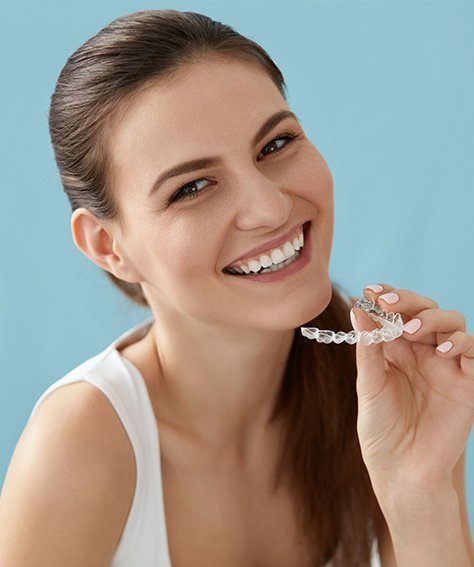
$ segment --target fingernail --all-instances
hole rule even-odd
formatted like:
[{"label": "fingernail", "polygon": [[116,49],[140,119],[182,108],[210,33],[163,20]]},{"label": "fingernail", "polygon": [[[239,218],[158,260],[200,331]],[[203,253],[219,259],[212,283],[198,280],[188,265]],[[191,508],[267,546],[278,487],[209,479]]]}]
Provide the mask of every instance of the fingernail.
[{"label": "fingernail", "polygon": [[411,334],[415,333],[421,326],[422,323],[420,319],[416,318],[415,318],[406,323],[403,327],[403,330]]},{"label": "fingernail", "polygon": [[449,351],[453,346],[453,343],[450,341],[446,341],[444,342],[438,346],[436,350],[441,351],[439,352],[445,353]]},{"label": "fingernail", "polygon": [[378,284],[371,284],[366,286],[366,289],[369,289],[376,293],[379,293],[383,291],[384,290],[383,286],[382,286]]},{"label": "fingernail", "polygon": [[360,330],[358,326],[357,319],[357,317],[353,310],[353,308],[351,308],[350,313],[350,317],[352,325],[354,330],[358,331]]},{"label": "fingernail", "polygon": [[400,299],[398,294],[394,292],[390,292],[379,296],[379,300],[381,299],[385,301],[390,304],[394,304],[395,303]]}]

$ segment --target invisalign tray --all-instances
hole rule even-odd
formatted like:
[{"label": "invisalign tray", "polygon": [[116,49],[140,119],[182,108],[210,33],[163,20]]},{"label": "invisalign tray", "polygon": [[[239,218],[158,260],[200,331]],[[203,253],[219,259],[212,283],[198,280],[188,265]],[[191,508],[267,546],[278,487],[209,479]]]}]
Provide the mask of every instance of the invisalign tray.
[{"label": "invisalign tray", "polygon": [[300,327],[302,335],[310,339],[315,339],[319,342],[328,343],[332,342],[339,343],[344,341],[350,344],[361,342],[361,344],[368,344],[392,341],[402,335],[403,331],[403,322],[400,313],[385,312],[377,305],[374,300],[371,301],[363,297],[352,306],[362,309],[373,320],[381,324],[382,328],[369,331],[359,331],[353,330],[348,333],[342,331],[336,332],[329,330],[323,330],[313,327]]}]

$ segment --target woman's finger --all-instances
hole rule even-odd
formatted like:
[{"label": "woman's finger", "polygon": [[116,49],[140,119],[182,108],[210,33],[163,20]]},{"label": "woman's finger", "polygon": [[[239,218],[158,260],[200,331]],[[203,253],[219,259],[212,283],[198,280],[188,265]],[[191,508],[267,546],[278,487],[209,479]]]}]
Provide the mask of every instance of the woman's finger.
[{"label": "woman's finger", "polygon": [[384,288],[384,292],[375,293],[366,287],[363,294],[367,293],[375,298],[383,310],[389,312],[402,312],[409,315],[417,313],[425,309],[432,308],[439,308],[437,302],[430,298],[409,290],[398,288],[394,288],[386,284],[381,284]]},{"label": "woman's finger", "polygon": [[453,310],[444,310],[436,308],[428,308],[416,314],[416,316],[404,323],[404,331],[402,336],[406,339],[413,342],[419,342],[423,344],[430,344],[436,347],[442,343],[452,334],[458,331],[465,332],[466,328],[466,324],[464,316],[459,311]]},{"label": "woman's finger", "polygon": [[474,380],[474,336],[461,331],[457,331],[447,337],[443,342],[439,344],[435,351],[438,356],[446,358],[460,357],[460,368],[464,374]]}]

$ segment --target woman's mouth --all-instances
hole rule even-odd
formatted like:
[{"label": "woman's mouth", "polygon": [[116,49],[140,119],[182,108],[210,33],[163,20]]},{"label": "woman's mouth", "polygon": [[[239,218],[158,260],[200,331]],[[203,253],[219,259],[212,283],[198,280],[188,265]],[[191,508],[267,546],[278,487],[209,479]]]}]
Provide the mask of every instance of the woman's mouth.
[{"label": "woman's mouth", "polygon": [[[304,245],[297,250],[293,246],[293,254],[277,264],[273,263],[270,266],[264,267],[257,262],[254,263],[250,262],[251,266],[244,264],[240,274],[237,270],[231,271],[231,268],[224,268],[223,272],[228,275],[233,276],[242,280],[265,282],[267,283],[280,281],[299,271],[309,262],[311,249],[310,231],[311,221],[307,221],[303,226],[302,240]],[[260,268],[255,272],[254,270]]]}]

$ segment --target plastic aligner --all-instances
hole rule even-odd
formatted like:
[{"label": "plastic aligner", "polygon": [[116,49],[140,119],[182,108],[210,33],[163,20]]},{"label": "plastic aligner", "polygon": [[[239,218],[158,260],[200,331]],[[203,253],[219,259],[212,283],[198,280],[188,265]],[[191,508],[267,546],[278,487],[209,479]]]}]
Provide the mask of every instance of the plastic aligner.
[{"label": "plastic aligner", "polygon": [[361,342],[361,344],[368,344],[392,341],[402,335],[403,331],[403,322],[400,313],[385,312],[372,300],[362,297],[352,306],[362,309],[373,320],[382,325],[382,328],[375,329],[370,331],[359,331],[353,330],[347,333],[343,331],[336,332],[329,330],[323,330],[313,327],[300,327],[302,335],[310,339],[316,339],[317,342],[328,343],[334,342],[338,344],[344,341],[350,344]]}]

